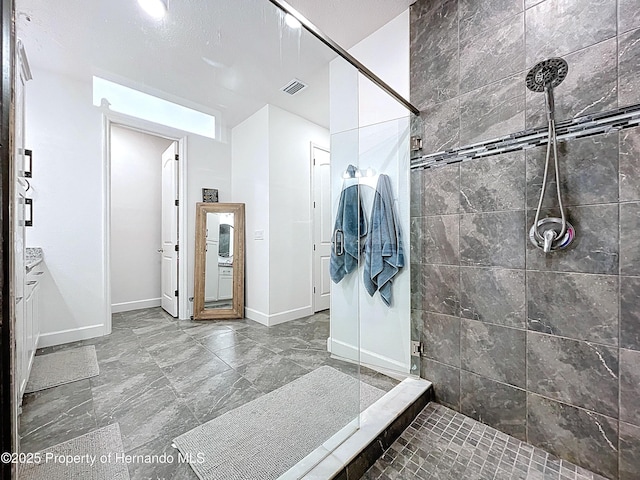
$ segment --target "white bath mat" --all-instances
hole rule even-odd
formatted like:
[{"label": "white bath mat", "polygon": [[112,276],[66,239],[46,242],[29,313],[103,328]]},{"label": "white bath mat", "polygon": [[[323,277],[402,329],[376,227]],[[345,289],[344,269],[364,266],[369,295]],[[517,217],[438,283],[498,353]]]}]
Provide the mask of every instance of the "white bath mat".
[{"label": "white bath mat", "polygon": [[35,454],[40,463],[21,466],[19,476],[20,480],[129,480],[130,478],[127,466],[122,457],[124,453],[119,425],[116,423],[46,449]]},{"label": "white bath mat", "polygon": [[324,366],[280,388],[210,421],[176,438],[173,442],[184,456],[194,460],[189,462],[200,480],[263,480],[276,479],[313,451],[356,417],[358,413],[384,395],[383,391],[363,383],[330,367]]},{"label": "white bath mat", "polygon": [[35,356],[25,393],[30,393],[46,389],[84,379],[93,377],[99,375],[99,368],[96,354],[95,347],[93,345],[56,352],[49,354]]}]

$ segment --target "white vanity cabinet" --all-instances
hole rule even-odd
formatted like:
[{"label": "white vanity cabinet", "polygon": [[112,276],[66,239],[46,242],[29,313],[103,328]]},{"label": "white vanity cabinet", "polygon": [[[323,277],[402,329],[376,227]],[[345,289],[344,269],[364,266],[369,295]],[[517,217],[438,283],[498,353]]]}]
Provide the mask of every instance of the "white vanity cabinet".
[{"label": "white vanity cabinet", "polygon": [[224,300],[231,299],[233,296],[233,266],[220,266],[218,270],[219,277],[218,280],[218,300]]}]

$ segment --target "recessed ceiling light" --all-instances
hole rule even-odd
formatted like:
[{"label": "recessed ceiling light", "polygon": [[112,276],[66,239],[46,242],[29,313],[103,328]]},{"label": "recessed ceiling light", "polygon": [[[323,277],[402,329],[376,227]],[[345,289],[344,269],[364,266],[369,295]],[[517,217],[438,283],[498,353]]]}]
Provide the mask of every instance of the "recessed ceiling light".
[{"label": "recessed ceiling light", "polygon": [[293,16],[291,14],[287,13],[285,16],[285,22],[288,26],[292,28],[297,29],[301,28],[302,26],[299,20],[298,20]]},{"label": "recessed ceiling light", "polygon": [[139,5],[153,18],[157,20],[162,19],[166,15],[167,11],[167,0],[138,0]]}]

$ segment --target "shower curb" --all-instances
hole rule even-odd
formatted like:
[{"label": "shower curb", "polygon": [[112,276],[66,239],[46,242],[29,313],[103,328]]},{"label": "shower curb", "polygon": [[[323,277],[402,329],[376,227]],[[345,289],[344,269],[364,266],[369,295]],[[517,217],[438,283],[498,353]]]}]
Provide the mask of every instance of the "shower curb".
[{"label": "shower curb", "polygon": [[[328,480],[346,480],[359,479],[395,441],[434,397],[432,382],[411,377],[404,380],[363,412],[360,416],[359,429],[342,443],[332,450],[325,450],[325,457],[314,466],[308,465],[315,454],[310,455],[306,462],[304,460],[287,472],[281,479]],[[318,455],[324,447],[321,447],[314,453]],[[305,467],[305,463],[309,466],[310,470]]]}]

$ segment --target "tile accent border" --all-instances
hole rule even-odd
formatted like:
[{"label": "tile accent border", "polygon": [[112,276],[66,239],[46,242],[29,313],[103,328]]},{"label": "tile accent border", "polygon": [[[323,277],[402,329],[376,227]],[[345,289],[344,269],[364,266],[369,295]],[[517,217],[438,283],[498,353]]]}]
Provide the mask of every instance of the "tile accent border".
[{"label": "tile accent border", "polygon": [[[548,127],[539,127],[511,134],[486,141],[438,152],[413,159],[411,163],[411,170],[424,169],[448,165],[510,152],[524,150],[547,144],[548,140]],[[579,117],[556,124],[557,139],[583,138],[608,133],[613,130],[620,130],[640,126],[640,104],[630,106],[603,112]]]}]

